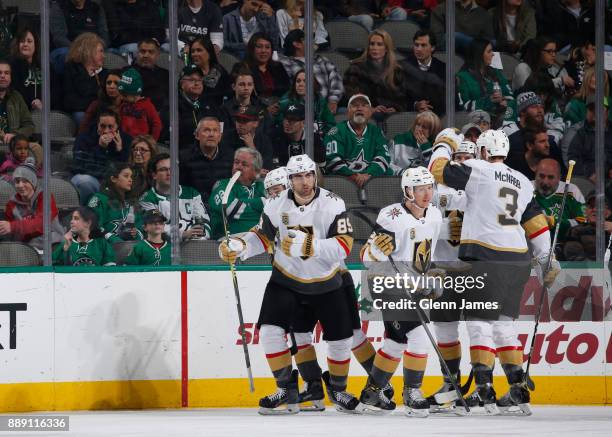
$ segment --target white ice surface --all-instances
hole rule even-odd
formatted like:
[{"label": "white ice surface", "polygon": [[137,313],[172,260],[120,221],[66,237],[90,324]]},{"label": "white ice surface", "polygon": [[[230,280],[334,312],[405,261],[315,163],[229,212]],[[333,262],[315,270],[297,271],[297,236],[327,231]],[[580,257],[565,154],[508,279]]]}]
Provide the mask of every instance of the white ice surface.
[{"label": "white ice surface", "polygon": [[196,409],[174,410],[68,412],[70,419],[70,431],[50,433],[42,432],[0,432],[0,435],[9,435],[17,437],[69,436],[90,437],[108,436],[119,437],[156,437],[235,436],[246,437],[269,436],[325,436],[384,437],[407,436],[524,436],[535,437],[550,436],[557,437],[561,436],[584,437],[612,436],[612,407],[552,406],[535,406],[532,417],[488,417],[482,416],[460,417],[442,417],[433,415],[425,419],[404,417],[401,406],[391,415],[381,417],[348,415],[336,412],[331,409],[321,413],[301,413],[295,416],[281,416],[265,417],[258,415],[255,409]]}]

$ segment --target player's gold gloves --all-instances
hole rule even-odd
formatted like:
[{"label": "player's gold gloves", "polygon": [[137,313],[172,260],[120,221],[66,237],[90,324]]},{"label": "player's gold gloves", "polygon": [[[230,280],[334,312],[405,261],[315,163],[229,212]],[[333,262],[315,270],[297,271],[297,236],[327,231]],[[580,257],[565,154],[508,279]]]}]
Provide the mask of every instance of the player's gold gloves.
[{"label": "player's gold gloves", "polygon": [[449,218],[450,238],[451,241],[460,241],[462,228],[462,218],[458,216],[453,217]]},{"label": "player's gold gloves", "polygon": [[561,270],[560,264],[559,263],[554,256],[551,263],[551,268],[546,272],[545,270],[548,265],[548,257],[549,256],[545,255],[537,258],[538,268],[536,269],[541,282],[545,287],[549,288],[554,282]]},{"label": "player's gold gloves", "polygon": [[284,254],[290,257],[311,257],[315,255],[315,242],[312,234],[308,234],[302,231],[296,230],[292,230],[281,240],[281,249]]},{"label": "player's gold gloves", "polygon": [[219,255],[221,259],[225,262],[233,264],[236,262],[237,257],[242,255],[246,248],[246,244],[242,239],[230,237],[228,245],[227,239],[222,240],[222,241],[218,248]]}]

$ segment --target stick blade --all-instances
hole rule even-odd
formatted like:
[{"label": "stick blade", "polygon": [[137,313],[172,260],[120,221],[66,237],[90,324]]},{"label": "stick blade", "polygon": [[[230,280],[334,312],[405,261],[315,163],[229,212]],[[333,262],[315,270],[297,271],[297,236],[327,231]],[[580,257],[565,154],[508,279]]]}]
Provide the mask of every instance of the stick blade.
[{"label": "stick blade", "polygon": [[226,206],[229,198],[230,193],[233,187],[238,179],[241,175],[241,171],[236,171],[232,176],[229,181],[223,195],[222,200],[222,205]]}]

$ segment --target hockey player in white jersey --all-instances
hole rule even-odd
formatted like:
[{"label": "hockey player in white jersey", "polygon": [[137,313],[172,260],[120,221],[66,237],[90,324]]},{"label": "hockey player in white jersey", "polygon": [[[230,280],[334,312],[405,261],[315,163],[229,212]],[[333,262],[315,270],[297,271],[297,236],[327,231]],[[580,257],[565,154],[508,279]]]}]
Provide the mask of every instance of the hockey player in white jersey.
[{"label": "hockey player in white jersey", "polygon": [[288,188],[287,172],[285,167],[279,167],[268,172],[264,179],[264,186],[266,193],[267,198],[271,198],[280,193]]},{"label": "hockey player in white jersey", "polygon": [[[434,177],[424,166],[405,170],[402,175],[401,186],[404,197],[404,202],[390,205],[382,209],[377,218],[375,229],[361,252],[362,260],[367,267],[377,267],[377,263],[387,262],[390,255],[398,265],[403,266],[411,277],[420,277],[425,278],[434,273],[430,270],[431,258],[444,225],[440,211],[431,202],[434,191]],[[362,392],[360,399],[368,411],[392,411],[396,404],[387,396],[382,388],[386,386],[397,368],[403,354],[404,383],[403,396],[407,416],[428,416],[429,406],[420,389],[428,356],[429,342],[424,330],[416,317],[407,317],[402,320],[390,319],[383,313],[386,334],[384,344],[375,356],[368,383]],[[424,286],[416,290],[422,295],[438,297],[441,292],[441,284],[438,288]]]},{"label": "hockey player in white jersey", "polygon": [[286,413],[298,413],[297,370],[292,370],[291,354],[285,339],[286,332],[308,332],[317,320],[321,323],[328,346],[328,371],[323,374],[329,398],[340,411],[354,413],[362,410],[359,400],[346,391],[353,333],[352,314],[343,286],[341,272],[342,262],[350,253],[353,241],[351,224],[348,218],[344,201],[334,194],[316,185],[316,164],[306,155],[298,155],[290,158],[286,168],[290,187],[265,205],[259,224],[240,238],[232,238],[229,243],[221,243],[219,250],[222,259],[229,261],[238,257],[245,259],[263,252],[271,245],[275,245],[272,274],[265,291],[258,322],[261,342],[278,387],[277,392],[260,400],[260,413],[274,414],[277,407],[287,403]]},{"label": "hockey player in white jersey", "polygon": [[[502,131],[490,130],[482,133],[477,142],[483,155],[483,160],[469,160],[459,164],[451,161],[452,154],[460,146],[453,135],[438,139],[435,143],[430,168],[437,182],[455,189],[464,190],[467,198],[459,250],[460,259],[471,262],[473,277],[486,277],[484,288],[477,293],[473,291],[464,293],[464,298],[470,302],[470,307],[464,310],[471,345],[470,349],[471,361],[478,394],[488,414],[498,414],[499,410],[492,384],[492,369],[497,352],[511,387],[508,398],[503,401],[510,405],[517,405],[528,414],[529,392],[524,384],[523,351],[515,331],[513,321],[518,315],[521,295],[530,273],[530,258],[527,240],[534,256],[542,271],[546,268],[551,241],[546,218],[533,197],[533,186],[525,176],[507,166],[503,162],[509,151],[509,140]],[[543,284],[550,285],[560,270],[558,262],[553,260],[551,270],[542,278]]]}]

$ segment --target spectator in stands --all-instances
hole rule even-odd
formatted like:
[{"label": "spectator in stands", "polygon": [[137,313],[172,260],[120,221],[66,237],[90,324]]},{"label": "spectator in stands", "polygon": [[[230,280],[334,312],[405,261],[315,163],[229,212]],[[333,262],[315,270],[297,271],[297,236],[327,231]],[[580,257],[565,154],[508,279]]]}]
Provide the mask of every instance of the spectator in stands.
[{"label": "spectator in stands", "polygon": [[179,103],[179,149],[187,148],[191,146],[193,142],[193,136],[199,120],[208,115],[216,117],[224,123],[230,121],[225,111],[214,104],[208,99],[203,96],[204,87],[202,71],[194,65],[190,65],[183,68],[180,84]]},{"label": "spectator in stands", "polygon": [[394,174],[401,175],[403,171],[408,168],[427,165],[432,153],[433,142],[436,136],[441,129],[441,124],[440,120],[436,114],[430,111],[425,111],[419,113],[416,117],[410,130],[404,133],[396,135],[390,145],[391,167]]},{"label": "spectator in stands", "polygon": [[222,140],[222,134],[220,121],[213,117],[204,117],[198,124],[195,134],[196,143],[189,149],[182,152],[180,162],[180,178],[181,184],[192,186],[207,200],[215,182],[226,177],[231,174],[231,168],[233,160],[233,146]]},{"label": "spectator in stands", "polygon": [[110,37],[110,45],[117,48],[122,55],[129,54],[130,57],[135,57],[138,51],[138,43],[146,38],[154,38],[158,41],[164,41],[166,37],[165,26],[162,21],[158,5],[153,0],[103,0],[102,2],[106,15]]},{"label": "spectator in stands", "polygon": [[[313,74],[318,85],[318,94],[327,101],[327,105],[332,113],[336,113],[338,104],[344,93],[343,80],[336,67],[330,60],[316,53],[312,62]],[[280,56],[279,60],[282,64],[290,78],[294,80],[298,72],[305,70],[304,32],[298,29],[290,31],[285,38],[284,56]]]},{"label": "spectator in stands", "polygon": [[[595,95],[596,87],[596,72],[595,68],[591,68],[585,71],[583,84],[573,98],[569,102],[565,108],[564,117],[565,122],[569,125],[575,124],[585,120],[587,111],[586,104],[588,98]],[[609,96],[610,90],[608,74],[604,74],[604,96]]]},{"label": "spectator in stands", "polygon": [[104,43],[97,35],[89,32],[78,36],[71,46],[66,59],[63,78],[64,110],[71,113],[76,125],[79,126],[90,103],[98,97],[98,92],[104,83],[108,72],[103,68],[104,58]]},{"label": "spectator in stands", "polygon": [[278,50],[279,32],[273,9],[268,5],[266,0],[243,0],[242,5],[231,12],[223,16],[224,49],[240,59],[245,59],[247,44],[253,34],[260,32],[268,34],[274,44],[273,49]]},{"label": "spectator in stands", "polygon": [[580,89],[583,83],[586,71],[595,67],[596,54],[596,50],[593,39],[589,38],[582,43],[572,48],[570,52],[569,58],[564,65],[568,75],[574,80],[574,89],[576,90]]},{"label": "spectator in stands", "polygon": [[[279,9],[276,13],[276,19],[278,23],[278,27],[280,34],[281,45],[285,46],[285,40],[287,36],[292,30],[304,30],[304,4],[305,0],[285,0],[285,9]],[[329,37],[324,25],[323,14],[314,8],[312,18],[313,22],[314,38],[314,50],[323,50],[329,47]]]},{"label": "spectator in stands", "polygon": [[[7,237],[12,240],[26,242],[42,253],[43,246],[43,192],[38,186],[38,178],[33,159],[30,159],[16,167],[13,173],[13,179],[16,192],[6,204],[5,219],[0,220],[0,238]],[[61,241],[63,230],[58,219],[58,210],[53,196],[51,193],[51,227],[49,231],[52,244]]]},{"label": "spectator in stands", "polygon": [[52,45],[54,49],[50,54],[50,60],[53,67],[58,74],[64,73],[64,59],[69,52],[69,47],[76,41],[77,37],[85,33],[92,33],[98,36],[103,46],[108,46],[110,42],[105,14],[101,6],[93,0],[56,0],[51,3],[49,22],[50,32]]},{"label": "spectator in stands", "polygon": [[407,20],[413,22],[423,28],[428,28],[430,19],[430,10],[437,5],[437,1],[423,0],[386,0],[383,5],[381,15],[385,20],[400,21]]},{"label": "spectator in stands", "polygon": [[210,0],[187,0],[178,8],[179,40],[181,45],[190,45],[196,38],[208,36],[214,46],[214,50],[218,53],[223,49],[223,27],[221,11],[219,7]]},{"label": "spectator in stands", "polygon": [[148,174],[148,164],[151,159],[157,155],[156,141],[149,135],[140,135],[133,138],[130,149],[131,151],[128,163],[132,171],[132,188],[128,197],[138,199],[142,194],[150,188],[150,178]]},{"label": "spectator in stands", "polygon": [[137,70],[131,68],[124,71],[118,86],[118,89],[122,96],[120,108],[121,128],[125,133],[132,137],[139,135],[151,135],[156,141],[159,139],[162,128],[161,120],[157,111],[150,99],[142,96],[143,85],[141,77]]},{"label": "spectator in stands", "polygon": [[143,96],[149,97],[159,112],[164,126],[168,124],[167,118],[169,95],[169,74],[168,70],[157,65],[160,54],[160,44],[158,40],[151,38],[144,38],[138,44],[138,50],[135,61],[131,66],[141,74],[143,85]]},{"label": "spectator in stands", "polygon": [[[563,197],[563,193],[558,191],[561,175],[561,169],[557,161],[549,158],[545,158],[540,160],[536,168],[534,185],[535,187],[535,199],[543,210],[547,218],[552,233],[554,233],[554,228],[560,220],[559,213]],[[563,243],[570,228],[580,223],[585,223],[584,205],[577,200],[572,195],[568,195],[559,228],[558,240]]]},{"label": "spectator in stands", "polygon": [[[236,64],[232,73],[233,82],[232,87],[234,93],[234,97],[224,103],[222,109],[225,114],[234,114],[239,112],[250,106],[254,106],[262,112],[266,110],[266,106],[261,101],[256,94],[253,76],[249,67],[245,64]],[[265,132],[270,133],[272,128],[273,122],[269,114],[265,113],[263,123]],[[233,129],[233,122],[228,129]]]},{"label": "spectator in stands", "polygon": [[516,121],[516,105],[512,91],[502,71],[491,67],[493,56],[493,50],[492,45],[488,40],[477,38],[474,39],[470,48],[470,54],[462,68],[457,74],[457,90],[460,106],[466,111],[481,109],[486,111],[490,114],[492,122],[492,128],[498,128],[504,120],[511,121]]},{"label": "spectator in stands", "polygon": [[583,44],[585,40],[590,39],[595,31],[595,20],[593,7],[591,2],[587,0],[560,0],[551,4],[551,10],[547,10],[544,16],[544,32],[548,35],[552,36],[558,43],[561,52],[565,53],[569,50],[570,46],[575,46]]},{"label": "spectator in stands", "polygon": [[282,64],[272,59],[272,48],[273,46],[271,38],[264,34],[260,33],[256,33],[251,38],[247,46],[247,54],[246,59],[252,73],[256,92],[262,101],[266,106],[269,114],[274,115],[278,112],[279,108],[278,99],[288,90],[290,85],[289,78]]},{"label": "spectator in stands", "polygon": [[225,99],[231,97],[231,79],[228,73],[223,66],[219,63],[217,55],[212,44],[208,38],[197,38],[191,43],[190,50],[190,61],[202,71],[204,82],[204,95],[212,104],[221,105]]},{"label": "spectator in stands", "polygon": [[[596,227],[598,226],[596,200],[596,195],[594,191],[588,194],[585,209],[586,222],[575,226],[569,230],[563,250],[564,259],[568,261],[579,261],[590,260],[595,261],[597,257],[596,252]],[[604,216],[605,242],[610,241],[610,235],[612,232],[612,210],[610,198],[607,194],[604,198]]]},{"label": "spectator in stands", "polygon": [[493,22],[494,36],[496,43],[496,49],[499,51],[513,54],[518,52],[528,41],[536,37],[536,21],[534,9],[524,0],[503,0],[489,11]]},{"label": "spectator in stands", "polygon": [[[577,161],[574,171],[574,175],[583,177],[595,182],[596,165],[595,159],[595,96],[592,95],[588,97],[586,106],[587,108],[586,118],[583,125],[576,133],[569,146],[568,155],[568,159]],[[610,121],[608,116],[609,108],[609,99],[604,97],[604,116],[606,120],[604,139],[605,162],[596,164],[598,165],[604,165],[604,168],[609,168],[612,164],[612,129],[610,129]]]},{"label": "spectator in stands", "polygon": [[[255,149],[248,147],[241,147],[235,151],[231,173],[242,172],[229,194],[227,214],[229,234],[238,234],[247,232],[259,222],[264,205],[264,201],[266,196],[263,181],[259,179],[262,162],[261,154]],[[224,236],[224,229],[221,210],[222,206],[221,201],[230,178],[226,178],[218,181],[213,188],[208,201],[210,206],[212,237],[216,239]]]},{"label": "spectator in stands", "polygon": [[121,70],[110,70],[107,75],[103,86],[101,86],[98,92],[98,99],[92,101],[85,112],[85,114],[78,129],[78,134],[87,132],[91,129],[91,125],[95,122],[98,112],[105,110],[110,110],[119,114],[122,100],[122,96],[118,88],[122,74]]},{"label": "spectator in stands", "polygon": [[550,145],[548,141],[548,135],[546,130],[542,127],[525,130],[523,134],[525,147],[523,155],[514,154],[510,156],[505,162],[509,167],[518,171],[532,181],[535,177],[535,171],[537,166],[541,160],[550,156]]},{"label": "spectator in stands", "polygon": [[[171,232],[171,172],[170,155],[166,153],[160,153],[149,162],[148,172],[152,180],[152,187],[140,199],[140,206],[143,211],[159,210],[165,218],[165,225],[164,230],[169,236]],[[179,234],[183,240],[196,239],[210,239],[210,219],[203,202],[202,197],[198,191],[192,187],[184,185],[179,185]]]},{"label": "spectator in stands", "polygon": [[[276,120],[277,124],[281,122],[288,107],[297,104],[305,104],[306,84],[306,76],[304,70],[300,70],[293,78],[291,89],[286,94],[281,97],[280,104],[280,110]],[[329,109],[326,100],[318,93],[318,82],[315,81],[314,100],[314,120],[316,124],[315,129],[315,135],[319,134],[324,135],[336,124],[334,116]]]},{"label": "spectator in stands", "polygon": [[152,266],[171,265],[171,243],[164,231],[166,219],[158,209],[153,209],[145,212],[143,216],[143,226],[146,236],[143,240],[136,243],[125,260],[125,264],[130,265],[145,265]]},{"label": "spectator in stands", "polygon": [[273,169],[273,148],[271,140],[265,132],[261,123],[264,115],[262,111],[255,106],[251,105],[232,115],[236,127],[230,131],[226,139],[235,148],[243,148],[245,147],[257,150],[262,156],[261,176],[265,176],[269,170]]},{"label": "spectator in stands", "polygon": [[101,191],[92,195],[88,202],[88,207],[92,209],[96,214],[100,228],[105,238],[112,244],[124,241],[141,240],[143,236],[139,229],[141,220],[140,215],[136,213],[136,204],[130,195],[133,181],[132,177],[133,173],[131,168],[127,162],[123,163],[112,164],[108,167]]},{"label": "spectator in stands", "polygon": [[78,135],[75,140],[73,151],[74,177],[70,180],[79,192],[81,203],[86,204],[92,194],[98,192],[100,188],[100,179],[104,177],[107,166],[113,162],[127,162],[129,158],[129,146],[133,139],[120,129],[120,118],[116,113],[106,110],[99,113],[95,124],[89,132]]},{"label": "spectator in stands", "polygon": [[12,79],[13,88],[21,94],[30,110],[42,110],[41,92],[42,76],[40,65],[40,57],[38,35],[28,27],[23,27],[15,36],[10,47]]},{"label": "spectator in stands", "polygon": [[328,173],[348,176],[359,188],[363,187],[372,176],[391,175],[390,158],[387,149],[387,142],[382,132],[377,126],[368,123],[373,112],[372,105],[368,96],[361,94],[355,94],[348,101],[348,120],[339,124],[330,130],[324,139],[327,153],[327,163],[326,168]]},{"label": "spectator in stands", "polygon": [[[475,38],[484,39],[491,41],[494,39],[493,24],[491,18],[486,10],[479,6],[475,0],[456,0],[455,13],[455,46],[458,53],[464,55],[469,53],[469,49]],[[445,4],[442,2],[432,10],[431,19],[431,30],[434,34],[440,43],[444,42],[446,19]],[[440,44],[443,51],[445,47]]]},{"label": "spectator in stands", "polygon": [[472,123],[467,123],[462,127],[461,132],[464,136],[465,140],[471,141],[471,142],[475,143],[481,134],[483,132],[478,124]]},{"label": "spectator in stands", "polygon": [[17,167],[25,163],[29,159],[34,161],[30,164],[36,168],[36,173],[37,177],[43,177],[43,171],[42,165],[43,155],[43,150],[39,143],[30,143],[27,137],[20,134],[18,134],[13,137],[9,143],[9,149],[10,151],[4,162],[0,166],[0,178],[10,182],[13,180],[12,174]]},{"label": "spectator in stands", "polygon": [[366,48],[361,56],[354,60],[344,74],[344,80],[345,92],[348,97],[360,93],[372,97],[373,113],[383,114],[406,111],[405,84],[409,79],[405,77],[405,73],[397,61],[393,42],[390,36],[386,31],[379,29],[370,33]]},{"label": "spectator in stands", "polygon": [[70,228],[63,237],[63,244],[59,244],[54,250],[52,256],[53,265],[66,266],[111,266],[115,265],[115,254],[111,245],[104,237],[98,226],[98,221],[95,212],[89,208],[83,206],[75,210],[72,214],[70,222]]},{"label": "spectator in stands", "polygon": [[556,61],[557,46],[555,40],[549,37],[543,36],[539,36],[536,38],[527,42],[523,49],[522,62],[517,65],[512,76],[512,89],[519,93],[529,77],[535,77],[538,82],[549,81],[560,96],[566,89],[571,90],[575,85],[574,80],[570,77],[565,69],[559,67]]},{"label": "spectator in stands", "polygon": [[553,84],[548,78],[539,78],[532,75],[525,84],[524,89],[531,90],[536,93],[542,102],[544,111],[544,124],[547,129],[549,136],[554,137],[554,143],[558,145],[561,143],[567,127],[562,115],[558,102],[557,94]]},{"label": "spectator in stands", "polygon": [[34,131],[34,126],[30,112],[23,98],[20,93],[12,88],[12,81],[11,66],[9,62],[4,60],[0,60],[0,142],[8,144],[15,135],[20,134],[30,137]]},{"label": "spectator in stands", "polygon": [[400,64],[404,70],[408,80],[406,84],[408,101],[406,106],[409,111],[415,111],[419,112],[432,111],[441,117],[445,112],[445,63],[432,56],[436,48],[437,43],[434,35],[431,31],[419,30],[414,34],[412,53]]},{"label": "spectator in stands", "polygon": [[377,1],[373,0],[341,0],[339,11],[342,16],[346,17],[351,21],[355,22],[361,25],[369,32],[373,31],[374,24],[374,20],[380,17],[379,13],[379,5]]},{"label": "spectator in stands", "polygon": [[468,122],[475,124],[479,126],[481,131],[483,132],[491,128],[491,118],[488,112],[481,110],[476,110],[471,112],[468,116]]}]

